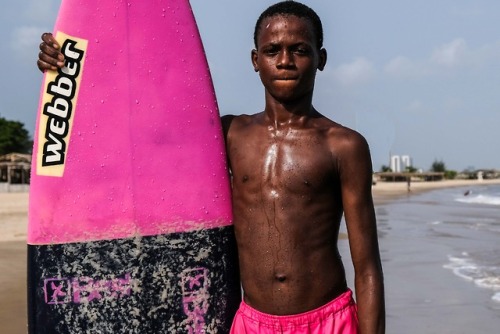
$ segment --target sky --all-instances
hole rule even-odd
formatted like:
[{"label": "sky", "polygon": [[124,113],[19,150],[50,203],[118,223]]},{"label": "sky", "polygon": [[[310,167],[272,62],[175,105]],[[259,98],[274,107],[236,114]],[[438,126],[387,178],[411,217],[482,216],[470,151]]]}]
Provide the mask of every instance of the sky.
[{"label": "sky", "polygon": [[[427,171],[435,160],[444,162],[447,169],[461,171],[468,169],[493,168],[500,169],[500,155],[498,147],[500,140],[500,0],[379,0],[302,0],[319,14],[323,22],[328,60],[325,70],[317,74],[313,105],[324,115],[363,134],[370,145],[375,172],[390,162],[390,155],[410,155],[413,167]],[[250,114],[262,111],[264,106],[264,91],[250,61],[254,24],[260,13],[276,1],[191,0],[211,71],[221,114]],[[4,66],[0,94],[0,117],[24,123],[27,130],[33,135],[42,75],[35,66],[41,33],[52,30],[61,0],[3,0],[4,6],[0,12],[1,62]]]}]

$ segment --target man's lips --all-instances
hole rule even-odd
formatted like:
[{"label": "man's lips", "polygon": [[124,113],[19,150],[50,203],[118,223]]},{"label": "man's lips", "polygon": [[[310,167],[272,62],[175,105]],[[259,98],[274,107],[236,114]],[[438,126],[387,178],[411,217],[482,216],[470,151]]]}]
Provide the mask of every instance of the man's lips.
[{"label": "man's lips", "polygon": [[286,71],[282,71],[282,72],[275,73],[274,77],[273,75],[273,80],[278,81],[290,81],[297,80],[299,76],[295,73]]},{"label": "man's lips", "polygon": [[299,79],[296,77],[278,77],[273,80],[277,81],[293,81]]}]

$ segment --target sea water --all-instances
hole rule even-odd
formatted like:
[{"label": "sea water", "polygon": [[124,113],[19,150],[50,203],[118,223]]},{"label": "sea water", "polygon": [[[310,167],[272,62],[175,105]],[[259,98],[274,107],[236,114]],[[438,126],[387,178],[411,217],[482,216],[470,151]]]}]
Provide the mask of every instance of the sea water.
[{"label": "sea water", "polygon": [[[377,217],[382,239],[385,232],[391,234],[398,233],[410,235],[416,238],[423,238],[443,247],[447,251],[442,261],[442,270],[450,270],[456,275],[456,279],[466,280],[479,289],[485,289],[488,293],[495,308],[500,308],[500,185],[482,185],[478,182],[478,186],[440,189],[410,196],[385,205],[377,210]],[[384,231],[397,223],[398,228]]]},{"label": "sea water", "polygon": [[449,197],[459,204],[459,211],[463,213],[463,219],[460,220],[464,226],[470,233],[471,237],[480,238],[481,243],[480,247],[468,247],[464,244],[464,251],[459,254],[449,254],[449,263],[445,264],[444,268],[451,269],[457,276],[470,281],[478,287],[491,290],[493,301],[500,303],[500,186],[491,186],[487,187],[475,187],[464,191],[463,195],[459,195],[455,194]]}]

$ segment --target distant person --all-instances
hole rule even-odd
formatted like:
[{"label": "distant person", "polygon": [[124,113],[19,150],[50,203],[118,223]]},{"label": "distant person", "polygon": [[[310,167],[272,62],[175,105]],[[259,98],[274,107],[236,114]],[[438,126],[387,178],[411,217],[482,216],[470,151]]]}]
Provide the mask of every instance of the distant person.
[{"label": "distant person", "polygon": [[[231,333],[385,333],[384,287],[372,193],[372,164],[367,142],[360,134],[323,116],[311,105],[317,70],[323,70],[327,59],[326,50],[322,47],[323,35],[321,20],[312,9],[296,1],[284,1],[271,6],[262,13],[255,26],[254,38],[255,48],[250,55],[254,69],[259,74],[265,90],[265,110],[253,115],[227,115],[222,118],[229,164],[233,177],[232,188],[235,232],[237,240],[244,298],[233,322]],[[355,272],[356,306],[347,285],[344,268],[337,246],[339,229],[343,214],[345,215],[350,247]],[[58,45],[50,34],[44,34],[38,64],[41,70],[53,69],[62,66]]]}]

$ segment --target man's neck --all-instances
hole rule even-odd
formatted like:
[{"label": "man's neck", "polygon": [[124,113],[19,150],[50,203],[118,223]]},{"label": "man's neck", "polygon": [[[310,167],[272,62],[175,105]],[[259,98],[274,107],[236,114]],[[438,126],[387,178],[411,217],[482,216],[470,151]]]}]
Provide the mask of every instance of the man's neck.
[{"label": "man's neck", "polygon": [[270,125],[276,129],[284,127],[295,126],[301,126],[311,117],[318,114],[311,102],[312,99],[307,98],[298,101],[294,101],[291,103],[286,103],[278,101],[274,99],[266,99],[266,106],[264,112],[266,120]]}]

